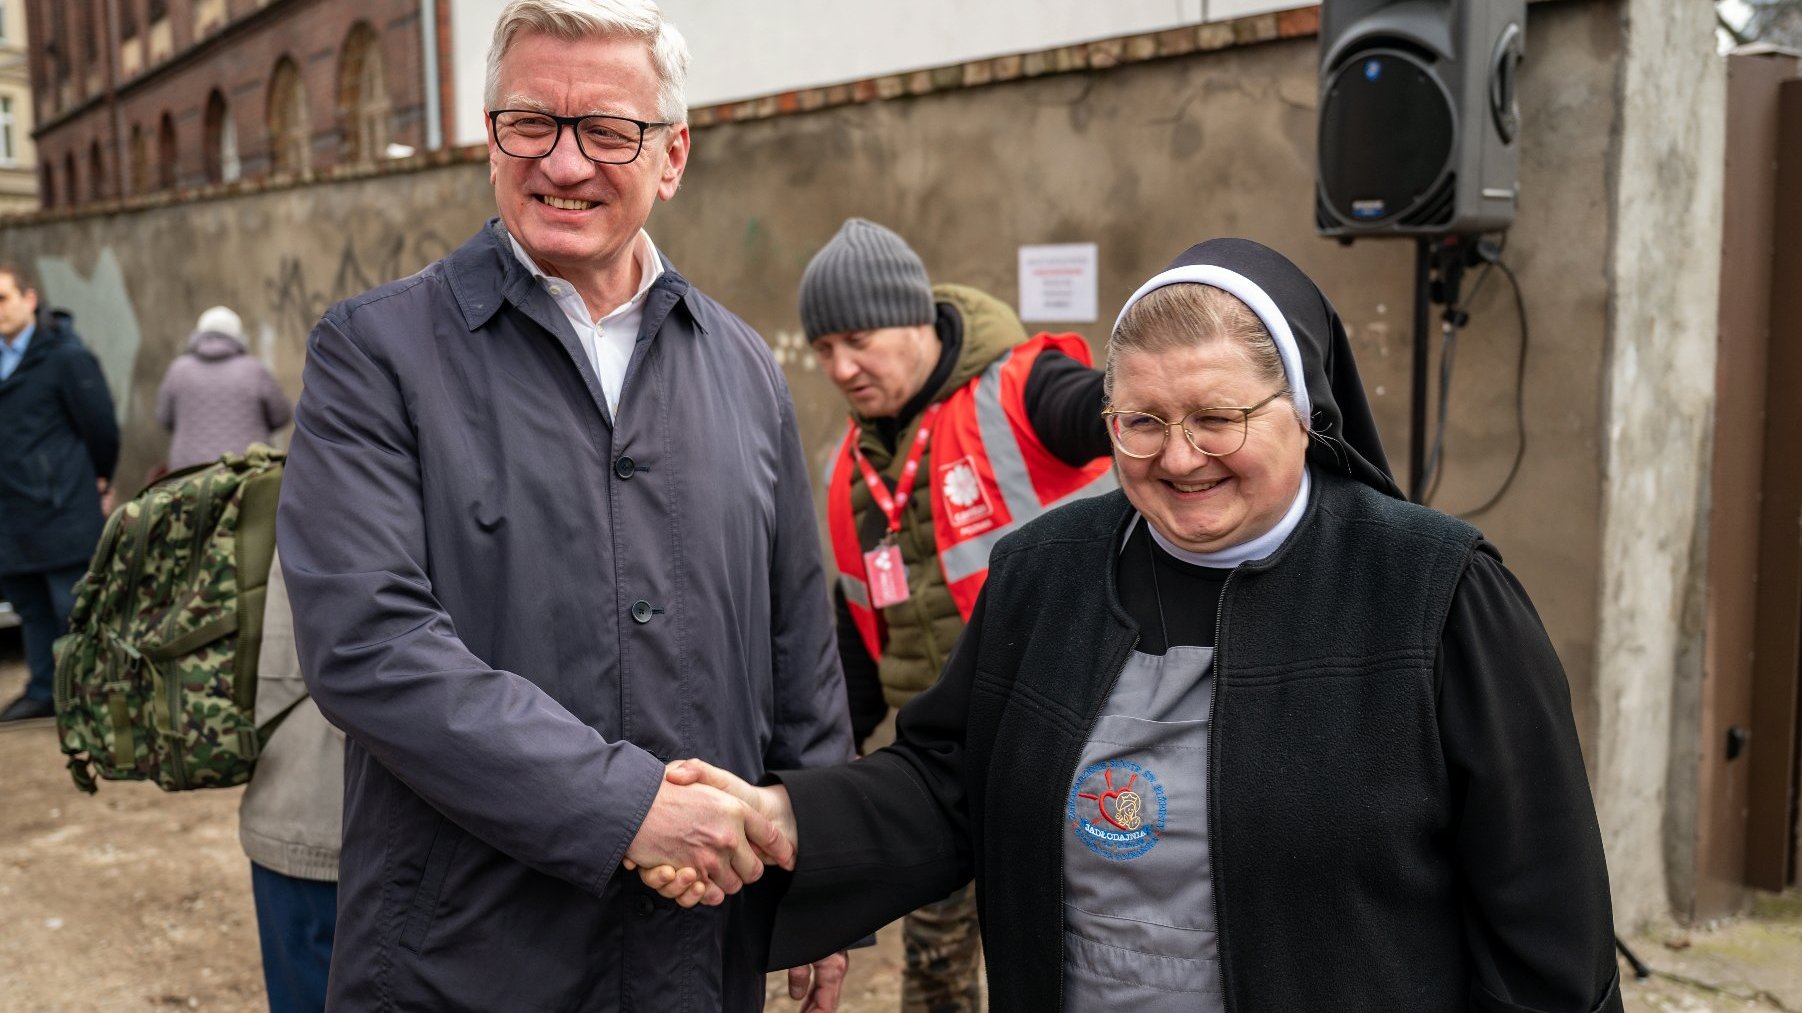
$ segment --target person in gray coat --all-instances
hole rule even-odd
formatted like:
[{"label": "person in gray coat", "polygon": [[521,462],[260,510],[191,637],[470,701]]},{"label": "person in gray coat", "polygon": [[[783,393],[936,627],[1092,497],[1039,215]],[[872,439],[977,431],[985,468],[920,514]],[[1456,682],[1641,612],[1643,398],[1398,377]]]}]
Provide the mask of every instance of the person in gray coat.
[{"label": "person in gray coat", "polygon": [[156,410],[157,421],[172,434],[166,464],[171,471],[210,462],[227,453],[242,453],[251,443],[270,443],[272,434],[290,421],[293,407],[263,363],[247,353],[240,315],[225,306],[214,306],[202,313],[185,352],[170,365],[158,389]]},{"label": "person in gray coat", "polygon": [[[650,0],[511,0],[496,27],[487,90],[491,175],[500,217],[423,272],[333,306],[312,330],[279,513],[278,536],[303,675],[323,716],[347,735],[339,904],[327,1006],[339,1010],[746,1011],[761,1009],[774,874],[759,881],[766,864],[792,865],[793,847],[754,810],[715,789],[665,783],[666,760],[697,754],[752,781],[769,769],[843,762],[853,751],[808,478],[792,400],[765,341],[681,276],[642,230],[654,203],[674,196],[690,149],[683,97],[686,47]],[[625,865],[707,866],[727,903],[685,911],[643,886]],[[838,953],[800,972],[812,1008],[833,1009],[846,960]]]}]

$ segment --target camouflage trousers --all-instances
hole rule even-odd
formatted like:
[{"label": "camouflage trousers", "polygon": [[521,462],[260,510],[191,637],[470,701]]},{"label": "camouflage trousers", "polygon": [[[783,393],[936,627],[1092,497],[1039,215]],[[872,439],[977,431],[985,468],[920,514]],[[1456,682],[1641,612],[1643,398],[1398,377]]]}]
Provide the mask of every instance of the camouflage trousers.
[{"label": "camouflage trousers", "polygon": [[979,928],[973,885],[968,885],[946,899],[923,907],[906,916],[903,927],[905,959],[902,994],[902,1013],[981,1013],[980,990],[981,954]]}]

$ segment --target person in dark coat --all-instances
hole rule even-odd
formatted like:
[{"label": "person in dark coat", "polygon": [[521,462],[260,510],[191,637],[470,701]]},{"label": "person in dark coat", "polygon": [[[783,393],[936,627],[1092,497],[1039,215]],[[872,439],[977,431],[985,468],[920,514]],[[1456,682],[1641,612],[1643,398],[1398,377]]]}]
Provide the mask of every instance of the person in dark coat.
[{"label": "person in dark coat", "polygon": [[[649,0],[513,0],[501,11],[489,64],[490,171],[500,215],[440,262],[331,308],[312,331],[278,516],[278,540],[303,676],[323,716],[346,733],[344,826],[328,1009],[746,1012],[762,1008],[769,938],[758,905],[793,851],[753,809],[718,789],[666,783],[665,761],[696,753],[750,780],[771,769],[840,762],[854,755],[805,462],[791,397],[766,341],[680,275],[643,230],[654,203],[674,196],[688,155],[682,38]],[[645,888],[624,863],[706,865],[722,906],[684,911]],[[834,1001],[846,958],[825,952],[799,971],[819,1007]]]},{"label": "person in dark coat", "polygon": [[[797,867],[777,923],[802,926],[771,957],[790,961],[853,937],[974,876],[996,1011],[1104,1010],[1585,1013],[1621,1010],[1604,855],[1561,666],[1525,592],[1474,527],[1402,500],[1388,470],[1341,323],[1320,290],[1286,258],[1254,242],[1219,239],[1190,249],[1129,299],[1110,338],[1107,422],[1122,490],[1050,512],[997,545],[982,598],[940,681],[900,712],[896,744],[848,767],[778,773],[780,787],[755,790],[700,762],[672,767],[672,778],[735,790],[797,836]],[[695,872],[650,869],[646,880],[684,903],[701,899]]]},{"label": "person in dark coat", "polygon": [[63,314],[38,314],[39,300],[31,275],[20,265],[0,261],[0,433],[0,592],[20,616],[30,676],[24,693],[0,710],[0,722],[54,715],[52,644],[65,630],[73,606],[75,585],[82,579],[103,526],[110,485],[119,450],[119,433],[112,399],[97,360],[81,344]]}]

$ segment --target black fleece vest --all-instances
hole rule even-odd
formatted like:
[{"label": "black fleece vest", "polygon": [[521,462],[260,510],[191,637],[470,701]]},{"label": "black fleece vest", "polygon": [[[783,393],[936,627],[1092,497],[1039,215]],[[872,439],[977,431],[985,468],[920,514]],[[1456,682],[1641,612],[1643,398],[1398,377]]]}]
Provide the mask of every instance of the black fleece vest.
[{"label": "black fleece vest", "polygon": [[[1335,1010],[1468,1010],[1470,987],[1452,859],[1446,844],[1453,807],[1435,720],[1435,660],[1445,616],[1479,534],[1470,526],[1331,474],[1316,472],[1314,500],[1295,535],[1274,556],[1233,572],[1222,601],[1210,770],[1210,813],[1223,975],[1229,1011],[1238,1013]],[[994,737],[966,743],[982,782],[968,785],[978,840],[984,924],[1011,927],[1005,938],[985,932],[995,1009],[1057,1009],[1061,1001],[1062,865],[1069,829],[1060,819],[1077,755],[1138,634],[1114,592],[1114,553],[1128,507],[1118,493],[1053,513],[996,548],[969,728],[994,728]],[[1359,938],[1357,964],[1346,967],[1344,939]]]}]

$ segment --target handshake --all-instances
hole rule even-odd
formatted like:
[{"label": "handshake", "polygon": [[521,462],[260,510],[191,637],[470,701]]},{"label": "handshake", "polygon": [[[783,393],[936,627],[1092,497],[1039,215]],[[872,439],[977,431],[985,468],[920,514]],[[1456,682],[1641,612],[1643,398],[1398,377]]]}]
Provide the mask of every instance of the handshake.
[{"label": "handshake", "polygon": [[[637,871],[648,888],[688,909],[698,903],[717,905],[760,877],[769,863],[792,871],[796,854],[796,822],[786,789],[779,785],[760,789],[731,774],[695,758],[671,763],[651,807],[626,853],[625,868]],[[848,953],[841,951],[807,965],[787,970],[789,996],[802,1002],[800,1013],[835,1013],[848,967]]]},{"label": "handshake", "polygon": [[715,905],[760,878],[767,864],[793,870],[796,852],[796,823],[785,787],[758,787],[696,758],[671,763],[650,809],[626,852],[625,869],[637,871],[647,887],[685,908],[700,903]]}]

